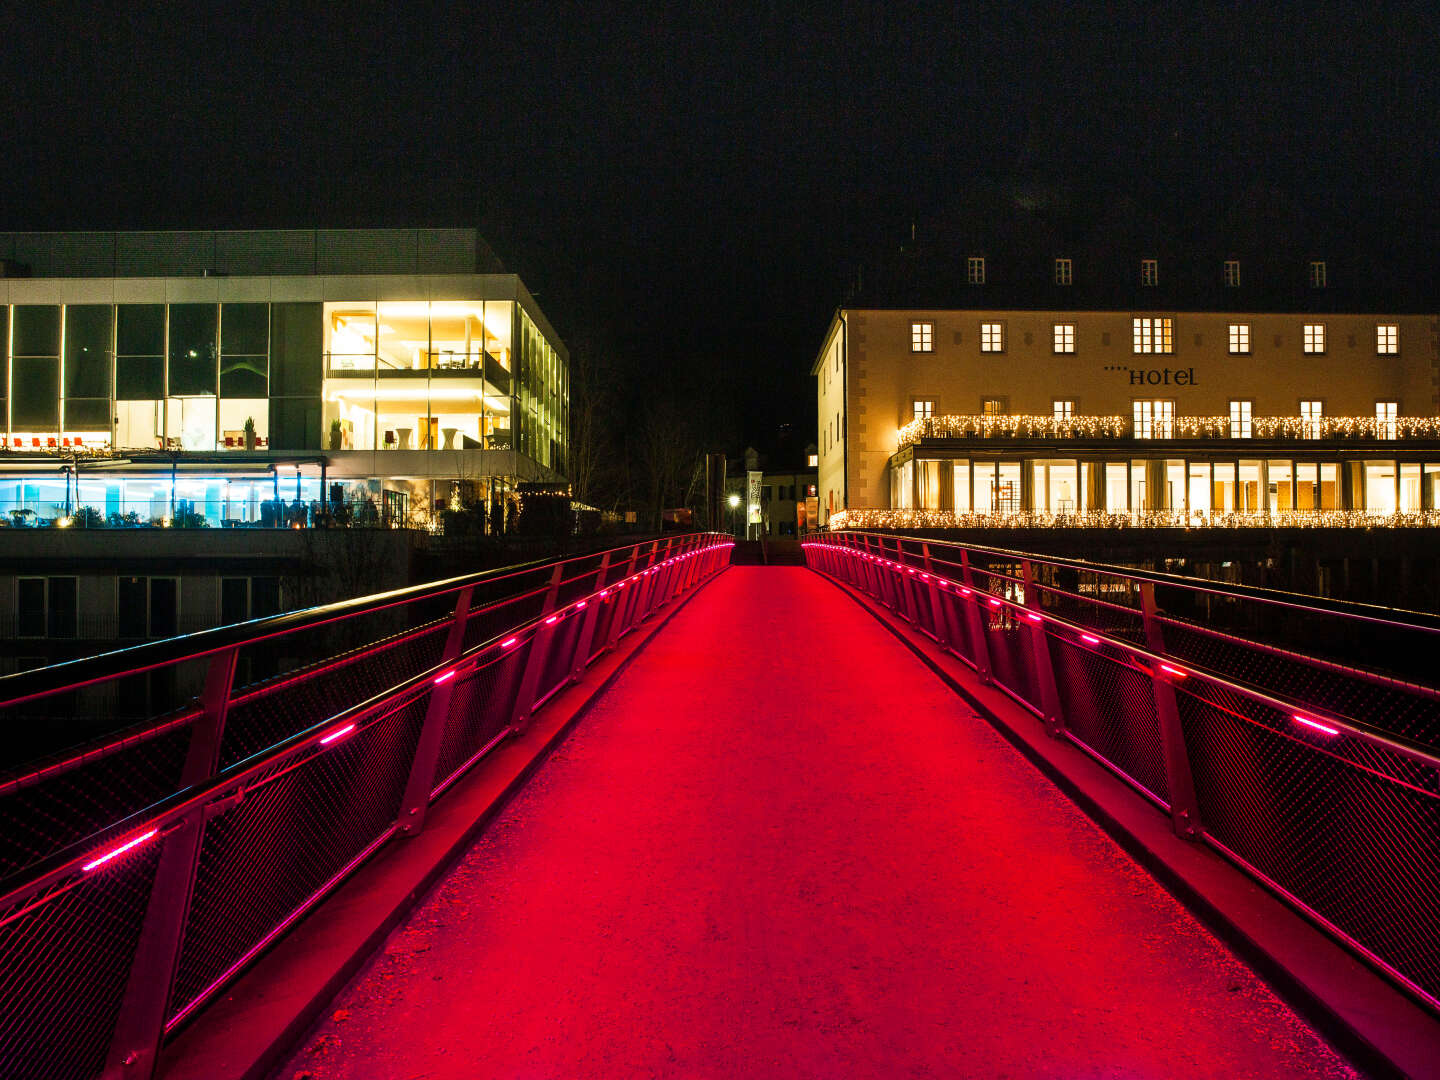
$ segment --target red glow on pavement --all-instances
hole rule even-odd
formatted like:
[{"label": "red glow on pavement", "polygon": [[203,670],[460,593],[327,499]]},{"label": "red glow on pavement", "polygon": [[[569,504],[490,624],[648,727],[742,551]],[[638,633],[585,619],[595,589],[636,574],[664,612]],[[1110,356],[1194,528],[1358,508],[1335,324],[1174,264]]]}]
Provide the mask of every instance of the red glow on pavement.
[{"label": "red glow on pavement", "polygon": [[1329,735],[1336,735],[1340,734],[1339,729],[1320,723],[1312,719],[1297,714],[1293,714],[1292,718],[1299,723],[1320,731]]},{"label": "red glow on pavement", "polygon": [[152,829],[117,847],[82,867],[82,872],[89,872],[110,861],[122,854],[156,836],[159,829]]},{"label": "red glow on pavement", "polygon": [[321,738],[319,741],[321,745],[328,744],[347,735],[355,730],[356,724],[352,722],[337,730]]}]

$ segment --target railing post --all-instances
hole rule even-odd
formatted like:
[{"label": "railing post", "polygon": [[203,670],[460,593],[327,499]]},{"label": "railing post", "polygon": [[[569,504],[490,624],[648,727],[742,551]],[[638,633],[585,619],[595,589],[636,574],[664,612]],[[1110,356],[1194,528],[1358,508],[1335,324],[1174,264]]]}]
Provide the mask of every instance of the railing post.
[{"label": "railing post", "polygon": [[[459,677],[452,673],[445,681],[431,686],[425,717],[412,761],[410,773],[402,800],[398,824],[402,834],[413,836],[422,831],[435,779],[435,772],[455,685]],[[473,592],[472,586],[460,589],[442,655],[442,663],[450,664],[458,660],[464,649],[465,634]]]},{"label": "railing post", "polygon": [[899,565],[897,597],[901,616],[918,627],[918,609],[915,598],[914,575],[906,562],[902,539],[896,538],[896,561]]},{"label": "railing post", "polygon": [[602,604],[597,593],[605,588],[610,562],[610,552],[606,551],[603,555],[596,577],[595,595],[590,600],[579,637],[570,681],[574,683],[579,681],[589,661],[590,651]]},{"label": "railing post", "polygon": [[[1202,830],[1193,778],[1178,712],[1174,685],[1156,662],[1151,671],[1155,710],[1161,739],[1170,798],[1172,823],[1175,832],[1186,839],[1198,837]],[[1143,621],[1147,646],[1152,653],[1160,657],[1166,655],[1163,640],[1163,633],[1158,619],[1153,582],[1140,582]]]},{"label": "railing post", "polygon": [[961,553],[963,585],[969,592],[968,596],[962,595],[964,615],[969,632],[976,671],[982,684],[990,684],[993,680],[988,644],[988,635],[981,615],[988,619],[988,613],[981,609],[980,595],[975,586],[967,549],[962,548]]},{"label": "railing post", "polygon": [[1052,737],[1060,737],[1065,729],[1063,709],[1054,673],[1053,658],[1049,648],[1048,637],[1043,620],[1040,593],[1035,583],[1034,569],[1030,559],[1022,560],[1022,576],[1026,607],[1034,612],[1038,621],[1031,618],[1029,631],[1034,670],[1040,694],[1043,717],[1047,733]]},{"label": "railing post", "polygon": [[949,649],[948,605],[942,609],[941,600],[942,591],[934,574],[929,542],[922,542],[921,548],[924,570],[927,577],[932,629],[938,643],[944,648]]},{"label": "railing post", "polygon": [[[102,1076],[106,1080],[148,1080],[153,1076],[167,1018],[166,1014],[181,953],[204,835],[206,814],[203,806],[197,806],[163,841],[144,918]],[[182,790],[215,776],[237,662],[238,646],[232,646],[211,657],[201,697],[201,713],[194,722],[180,783]]]},{"label": "railing post", "polygon": [[622,574],[614,593],[614,601],[617,605],[617,610],[610,627],[606,649],[613,648],[627,628],[628,613],[631,609],[634,589],[628,594],[617,586],[634,576],[639,556],[639,544],[632,546],[628,566]]},{"label": "railing post", "polygon": [[540,615],[540,620],[533,632],[524,672],[520,682],[518,694],[514,703],[510,728],[514,734],[523,734],[538,693],[539,680],[545,667],[554,633],[553,626],[546,623],[545,618],[554,612],[557,606],[559,586],[563,577],[564,563],[557,563],[553,570]]}]

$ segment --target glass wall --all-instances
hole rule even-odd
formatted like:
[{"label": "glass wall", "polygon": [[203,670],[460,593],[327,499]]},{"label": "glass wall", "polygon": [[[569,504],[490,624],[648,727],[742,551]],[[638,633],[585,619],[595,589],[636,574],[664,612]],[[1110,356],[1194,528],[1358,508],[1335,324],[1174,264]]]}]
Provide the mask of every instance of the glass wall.
[{"label": "glass wall", "polygon": [[512,378],[514,301],[396,302],[330,304],[324,308],[325,383],[324,388],[324,444],[326,448],[380,450],[511,449],[517,379]]}]

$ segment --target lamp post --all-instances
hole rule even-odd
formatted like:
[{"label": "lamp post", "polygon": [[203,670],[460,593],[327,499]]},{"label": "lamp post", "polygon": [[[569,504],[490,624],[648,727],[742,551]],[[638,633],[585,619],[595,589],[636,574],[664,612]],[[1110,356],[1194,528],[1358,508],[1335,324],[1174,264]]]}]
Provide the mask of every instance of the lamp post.
[{"label": "lamp post", "polygon": [[728,497],[728,505],[730,509],[730,531],[733,537],[736,533],[734,519],[734,515],[741,503],[741,497],[738,493],[732,492]]}]

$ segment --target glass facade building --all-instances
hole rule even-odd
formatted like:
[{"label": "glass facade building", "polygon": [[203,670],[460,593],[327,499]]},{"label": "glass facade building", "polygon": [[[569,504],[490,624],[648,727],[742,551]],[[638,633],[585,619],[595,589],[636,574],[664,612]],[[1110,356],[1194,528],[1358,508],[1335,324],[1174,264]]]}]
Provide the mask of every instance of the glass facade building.
[{"label": "glass facade building", "polygon": [[209,521],[256,520],[260,501],[329,501],[336,482],[380,505],[402,501],[409,516],[502,497],[518,482],[564,483],[569,432],[569,356],[519,278],[497,272],[483,242],[470,230],[343,230],[326,232],[99,234],[0,234],[0,299],[0,511],[44,519],[81,505],[153,519],[171,516],[180,502],[204,503]]}]

